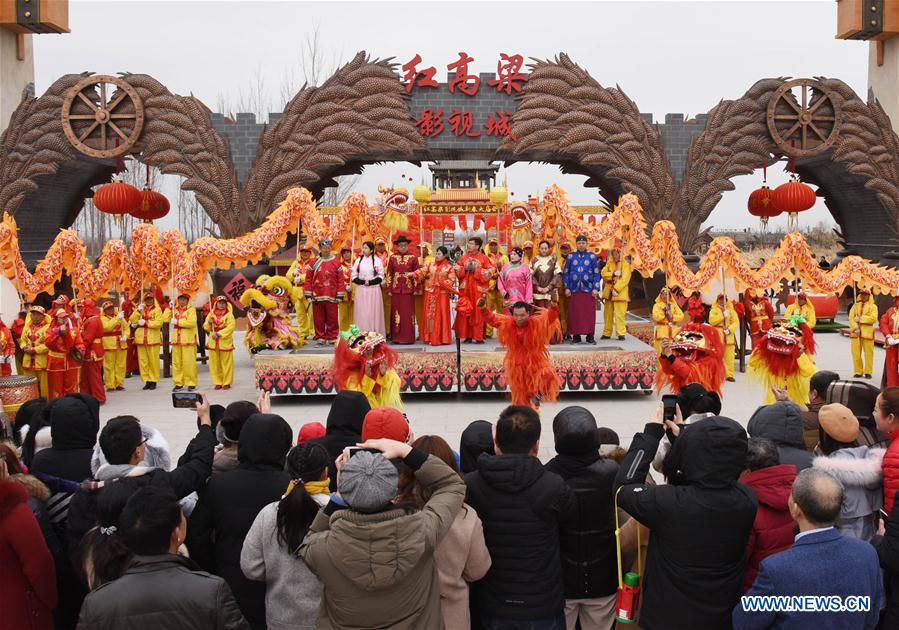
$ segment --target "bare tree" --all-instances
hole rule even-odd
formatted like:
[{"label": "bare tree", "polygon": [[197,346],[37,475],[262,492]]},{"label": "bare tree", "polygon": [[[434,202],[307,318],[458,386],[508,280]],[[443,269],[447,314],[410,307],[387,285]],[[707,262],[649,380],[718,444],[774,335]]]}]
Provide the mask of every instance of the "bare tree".
[{"label": "bare tree", "polygon": [[256,117],[257,122],[266,122],[272,110],[272,100],[266,82],[264,73],[261,65],[257,65],[253,74],[244,86],[230,92],[221,92],[217,95],[216,104],[219,112],[233,119],[239,113],[253,113]]},{"label": "bare tree", "polygon": [[338,67],[343,56],[343,50],[326,49],[322,41],[320,26],[315,23],[307,34],[300,47],[296,63],[287,68],[282,77],[280,93],[280,105],[282,110],[304,84],[315,88],[333,74]]}]

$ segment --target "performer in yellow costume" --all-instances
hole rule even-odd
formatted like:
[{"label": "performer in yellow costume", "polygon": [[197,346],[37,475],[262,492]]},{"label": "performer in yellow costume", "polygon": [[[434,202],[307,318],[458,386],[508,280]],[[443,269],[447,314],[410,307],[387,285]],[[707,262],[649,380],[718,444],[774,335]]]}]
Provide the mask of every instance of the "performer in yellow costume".
[{"label": "performer in yellow costume", "polygon": [[871,299],[870,289],[859,289],[857,299],[850,310],[849,317],[851,348],[854,370],[854,377],[870,379],[873,371],[874,339],[874,329],[878,321],[878,310],[876,305]]},{"label": "performer in yellow costume", "polygon": [[138,305],[129,320],[134,336],[134,342],[137,348],[140,377],[145,383],[143,390],[154,390],[159,380],[160,366],[159,352],[161,344],[161,330],[164,323],[164,314],[152,292],[145,292],[142,303]]},{"label": "performer in yellow costume", "polygon": [[784,319],[790,319],[796,316],[802,317],[804,322],[809,328],[813,329],[816,324],[816,316],[815,309],[805,292],[799,292],[796,297],[796,301],[788,306],[785,312]]},{"label": "performer in yellow costume", "polygon": [[[497,238],[492,238],[488,241],[488,245],[486,254],[491,263],[491,276],[488,283],[487,304],[487,309],[492,312],[499,314],[503,312],[503,299],[497,287],[497,280],[499,273],[505,265],[509,263],[508,257],[501,249]],[[486,337],[492,337],[494,333],[494,329],[488,324],[486,326]]]},{"label": "performer in yellow costume", "polygon": [[45,343],[47,332],[52,322],[50,318],[46,316],[45,310],[39,306],[31,306],[25,324],[21,338],[21,346],[24,354],[23,359],[23,369],[25,374],[33,376],[38,379],[40,393],[42,397],[48,398],[47,371],[47,363],[49,350]]},{"label": "performer in yellow costume", "polygon": [[652,312],[652,317],[655,324],[654,346],[659,353],[661,353],[661,339],[673,339],[679,330],[679,326],[682,322],[684,318],[684,313],[673,298],[668,287],[663,287],[660,292],[655,301]]},{"label": "performer in yellow costume", "polygon": [[104,385],[108,391],[124,390],[124,383],[126,367],[128,334],[131,330],[125,320],[124,312],[118,310],[113,300],[107,298],[101,305],[101,322],[103,329],[103,342],[104,352],[103,361]]},{"label": "performer in yellow costume", "polygon": [[197,318],[196,311],[187,294],[180,294],[177,299],[173,312],[172,320],[174,324],[170,339],[172,362],[172,372],[174,384],[173,391],[180,391],[185,387],[190,391],[194,391],[197,384],[197,365],[196,361],[197,349]]},{"label": "performer in yellow costume", "polygon": [[[346,330],[353,322],[353,312],[354,284],[348,283],[345,288],[344,299],[338,303],[338,321],[340,330]],[[340,253],[345,276],[348,280],[351,276],[351,267],[353,259],[353,252],[350,246],[345,244],[341,249]]]},{"label": "performer in yellow costume", "polygon": [[736,338],[736,333],[739,327],[739,318],[733,303],[723,293],[718,295],[715,303],[711,306],[708,318],[709,324],[718,329],[724,344],[723,358],[727,381],[735,382],[734,370]]},{"label": "performer in yellow costume", "polygon": [[235,328],[235,321],[231,304],[225,296],[218,296],[213,303],[213,307],[205,319],[203,327],[207,334],[206,346],[209,351],[209,363],[211,379],[215,389],[229,389],[233,382],[233,335]]},{"label": "performer in yellow costume", "polygon": [[613,333],[613,329],[619,340],[623,340],[627,332],[625,318],[629,301],[629,284],[631,276],[631,265],[626,259],[622,259],[620,250],[612,249],[608,260],[602,270],[601,275],[603,280],[604,324],[602,339],[610,339]]},{"label": "performer in yellow costume", "polygon": [[303,241],[300,245],[299,258],[292,263],[288,270],[286,278],[295,286],[299,288],[294,294],[293,304],[297,320],[297,328],[299,332],[300,338],[304,340],[314,335],[314,327],[312,314],[311,303],[305,298],[303,290],[306,274],[309,268],[315,261],[310,247]]}]

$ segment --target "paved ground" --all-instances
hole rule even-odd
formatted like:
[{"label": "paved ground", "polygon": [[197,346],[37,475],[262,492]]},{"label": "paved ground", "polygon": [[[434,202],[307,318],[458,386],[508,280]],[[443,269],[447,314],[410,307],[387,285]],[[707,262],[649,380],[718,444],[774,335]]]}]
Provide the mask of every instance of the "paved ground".
[{"label": "paved ground", "polygon": [[[469,422],[477,419],[494,420],[508,403],[502,394],[455,395],[441,394],[422,394],[408,397],[404,402],[416,436],[435,433],[447,439],[453,447],[457,448],[461,432]],[[169,441],[174,454],[179,454],[197,430],[193,411],[171,408],[171,380],[163,380],[156,391],[140,391],[142,384],[135,376],[126,380],[127,391],[111,393],[107,403],[101,410],[102,421],[121,414],[133,414],[141,420],[161,430]],[[658,403],[657,397],[634,393],[562,394],[558,405],[545,404],[542,410],[543,432],[540,454],[544,461],[553,455],[552,420],[557,411],[568,405],[581,405],[590,409],[601,426],[607,426],[618,432],[624,445],[628,444],[633,434],[641,429],[648,415]],[[212,391],[207,367],[200,364],[200,388],[208,392],[213,403],[225,404],[238,399],[256,400],[256,394],[251,361],[240,342],[236,339],[234,387],[228,391]],[[283,416],[295,430],[303,423],[313,421],[325,422],[331,397],[305,396],[286,396],[273,399],[273,411]],[[738,372],[736,376],[737,383],[725,383],[723,413],[744,424],[764,397],[760,387]],[[849,340],[836,333],[818,333],[817,368],[832,370],[847,378],[852,376]],[[879,386],[884,354],[878,347],[875,351],[875,372],[873,382]]]}]

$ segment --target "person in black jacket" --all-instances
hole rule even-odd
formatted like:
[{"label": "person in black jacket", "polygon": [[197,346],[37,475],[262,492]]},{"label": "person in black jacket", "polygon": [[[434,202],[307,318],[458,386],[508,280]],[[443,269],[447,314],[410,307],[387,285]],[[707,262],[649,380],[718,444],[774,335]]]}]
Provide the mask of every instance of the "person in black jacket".
[{"label": "person in black jacket", "polygon": [[884,572],[884,582],[886,598],[885,607],[882,612],[878,628],[885,630],[899,627],[899,492],[897,492],[892,510],[883,530],[876,535],[872,541],[878,554],[880,565]]},{"label": "person in black jacket", "polygon": [[486,542],[492,561],[491,569],[482,580],[473,584],[473,595],[482,626],[487,630],[525,628],[532,630],[564,628],[564,596],[560,555],[559,526],[571,520],[575,507],[574,497],[560,476],[544,469],[536,455],[539,448],[540,418],[531,407],[509,406],[501,413],[495,429],[495,455],[482,454],[477,461],[477,470],[466,476],[467,494],[466,502],[476,510],[482,521]]},{"label": "person in black jacket", "polygon": [[754,412],[747,425],[749,436],[769,439],[777,445],[781,464],[792,464],[796,466],[798,472],[811,467],[814,456],[810,451],[806,450],[801,408],[795,402],[788,400],[781,400],[772,404],[761,406]]},{"label": "person in black jacket", "polygon": [[67,395],[52,401],[45,407],[43,412],[50,419],[52,448],[42,450],[35,454],[30,467],[31,470],[76,482],[91,478],[91,458],[97,439],[99,428],[99,403],[93,396],[77,393]]},{"label": "person in black jacket", "polygon": [[472,421],[463,431],[460,440],[460,467],[463,475],[477,470],[477,460],[483,452],[494,456],[493,428],[490,422],[483,420]]},{"label": "person in black jacket", "polygon": [[169,630],[245,630],[249,627],[242,617],[228,586],[223,579],[198,570],[192,561],[176,554],[185,536],[186,523],[175,495],[166,488],[149,486],[139,490],[126,502],[120,518],[120,535],[124,544],[135,554],[124,576],[99,586],[86,597],[77,628],[87,630],[142,630],[146,628],[165,628]]},{"label": "person in black jacket", "polygon": [[731,628],[731,612],[741,596],[746,547],[756,513],[757,499],[753,491],[738,479],[746,464],[748,443],[746,433],[740,425],[727,417],[715,416],[699,420],[689,425],[668,425],[676,439],[665,461],[667,485],[647,485],[646,478],[650,464],[665,430],[660,405],[642,433],[636,433],[616,479],[619,506],[651,530],[642,587],[643,601],[639,622],[645,630],[713,630]]},{"label": "person in black jacket", "polygon": [[292,445],[292,430],[286,421],[279,415],[260,413],[249,417],[241,430],[238,451],[239,466],[234,470],[221,473],[211,478],[204,489],[189,520],[187,543],[191,556],[203,569],[225,578],[233,592],[244,616],[253,628],[265,628],[265,583],[245,578],[240,566],[240,556],[244,540],[259,512],[268,504],[279,500],[288,487],[290,476],[284,469],[286,455]]},{"label": "person in black jacket", "polygon": [[208,399],[202,394],[202,402],[198,405],[199,431],[187,448],[191,455],[189,460],[170,471],[143,465],[145,440],[138,418],[131,416],[120,416],[110,419],[101,432],[99,444],[107,463],[100,466],[95,479],[103,483],[96,488],[81,488],[75,492],[69,505],[68,522],[66,536],[70,552],[76,548],[84,534],[98,523],[96,502],[98,493],[103,491],[104,486],[114,483],[123,484],[131,488],[131,492],[148,485],[167,487],[180,499],[202,488],[211,471],[215,438],[211,425]]},{"label": "person in black jacket", "polygon": [[579,406],[571,406],[560,411],[553,420],[556,456],[545,465],[546,470],[560,475],[573,493],[577,507],[574,517],[560,523],[562,571],[564,584],[566,625],[573,629],[579,618],[582,628],[609,628],[613,625],[618,582],[616,558],[614,484],[618,468],[617,462],[600,457],[596,419],[588,410]]},{"label": "person in black jacket", "polygon": [[327,449],[331,461],[329,467],[330,491],[336,492],[337,475],[334,463],[337,458],[347,446],[354,446],[361,441],[362,426],[366,415],[371,409],[369,402],[363,393],[357,391],[343,390],[336,395],[330,408],[326,423],[326,433],[324,437],[309,440],[309,443],[320,443]]}]

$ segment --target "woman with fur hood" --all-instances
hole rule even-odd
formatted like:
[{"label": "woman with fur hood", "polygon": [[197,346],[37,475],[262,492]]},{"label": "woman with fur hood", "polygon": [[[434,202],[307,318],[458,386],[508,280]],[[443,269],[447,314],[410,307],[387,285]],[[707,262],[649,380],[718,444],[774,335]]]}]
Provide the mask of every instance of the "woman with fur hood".
[{"label": "woman with fur hood", "polygon": [[883,484],[882,463],[885,449],[854,445],[860,431],[859,422],[847,407],[836,403],[822,406],[819,413],[820,427],[820,449],[825,455],[814,458],[813,467],[823,470],[838,480],[843,487],[843,499],[840,514],[835,526],[843,535],[870,541],[876,532],[877,515],[882,506],[882,488]]}]

